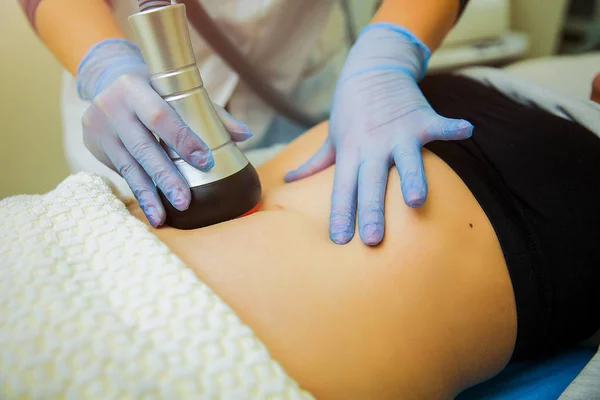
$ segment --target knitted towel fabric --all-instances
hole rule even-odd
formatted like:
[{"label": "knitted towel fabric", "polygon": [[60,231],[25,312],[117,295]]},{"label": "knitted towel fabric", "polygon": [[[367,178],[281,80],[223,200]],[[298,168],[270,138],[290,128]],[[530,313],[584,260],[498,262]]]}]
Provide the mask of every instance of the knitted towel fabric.
[{"label": "knitted towel fabric", "polygon": [[266,348],[221,299],[192,273],[144,224],[132,217],[100,177],[84,173],[68,177],[55,190],[43,195],[27,195],[8,198],[0,201],[0,399],[73,399],[308,399],[312,397],[300,388],[270,356]]}]

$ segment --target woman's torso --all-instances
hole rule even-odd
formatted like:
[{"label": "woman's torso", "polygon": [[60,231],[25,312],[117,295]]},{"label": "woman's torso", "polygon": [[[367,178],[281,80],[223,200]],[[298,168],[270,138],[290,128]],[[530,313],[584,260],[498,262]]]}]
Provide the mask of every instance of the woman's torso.
[{"label": "woman's torso", "polygon": [[[471,346],[473,342],[483,342],[482,330],[490,335],[508,334],[510,324],[503,324],[511,304],[504,304],[497,311],[493,305],[499,292],[511,294],[510,284],[494,232],[482,210],[458,177],[439,159],[429,152],[424,155],[430,190],[428,204],[420,210],[410,209],[403,204],[397,172],[390,173],[386,211],[386,238],[381,246],[373,248],[364,245],[357,236],[346,246],[333,245],[328,234],[329,205],[333,176],[333,168],[301,181],[283,186],[283,174],[314,151],[326,137],[325,125],[306,135],[258,170],[265,189],[261,211],[248,217],[193,231],[180,231],[165,227],[152,231],[167,245],[250,326],[292,377],[318,397],[329,398],[399,398],[390,394],[414,375],[449,377],[421,385],[416,377],[412,390],[420,398],[432,398],[458,390],[458,382],[481,378],[491,370],[466,360],[482,351],[488,359],[503,358],[510,349],[511,339],[487,342],[494,348]],[[448,330],[459,329],[452,310],[473,308],[462,297],[452,296],[456,291],[479,298],[483,289],[485,295],[464,318],[475,318],[482,331],[464,332],[459,336],[448,338]],[[450,341],[459,341],[464,350],[464,365],[460,372],[469,378],[456,376],[452,354],[441,350],[430,363],[421,359],[424,352]],[[457,268],[479,277],[483,259],[490,271],[499,271],[503,278],[493,279],[493,287],[483,277],[480,287],[467,284],[471,279],[457,279]],[[484,322],[478,319],[483,307],[492,320]],[[138,207],[131,207],[131,211],[144,222],[144,217]],[[429,332],[425,338],[418,332]],[[411,366],[419,364],[419,372]],[[408,320],[411,329],[404,329]]]},{"label": "woman's torso", "polygon": [[[315,150],[325,138],[324,128],[318,137],[305,136],[259,170],[266,188],[262,212],[246,218],[191,232],[183,232],[166,229],[154,232],[240,314],[296,379],[309,386],[349,380],[366,383],[377,380],[382,386],[391,370],[403,368],[402,360],[414,361],[413,347],[405,347],[406,339],[426,353],[441,343],[446,344],[432,353],[447,350],[456,356],[425,367],[453,382],[453,370],[438,371],[446,365],[456,366],[456,358],[461,360],[459,375],[466,379],[476,379],[479,369],[466,373],[470,366],[467,354],[482,362],[490,362],[490,352],[508,344],[497,336],[517,321],[507,312],[514,309],[514,296],[503,255],[494,228],[464,182],[437,156],[424,149],[423,154],[429,185],[428,202],[418,210],[406,208],[401,199],[398,175],[393,168],[389,178],[386,199],[386,235],[382,246],[374,249],[363,245],[357,236],[347,247],[332,244],[328,236],[328,219],[333,173],[333,167],[305,180],[282,186],[283,173],[295,167]],[[497,114],[483,116],[495,122],[477,121],[481,132],[497,143],[510,143],[499,154],[505,157],[519,151],[535,151],[538,133],[548,135],[547,131],[531,132],[529,142],[512,142],[503,131],[512,128],[516,118],[507,118],[488,100],[485,106]],[[513,185],[522,179],[508,173],[532,174],[539,180],[558,176],[555,165],[537,176],[534,167],[522,167],[516,172],[508,162],[502,170]],[[532,120],[539,125],[537,113],[530,120],[525,107],[516,122],[528,128]],[[549,115],[547,119],[554,122],[560,135],[570,131]],[[544,198],[557,197],[553,189],[543,185]],[[563,207],[559,202],[546,214],[555,216]],[[352,376],[360,360],[362,375]],[[420,352],[418,365],[422,367],[427,359]],[[378,378],[365,376],[374,370],[380,372]],[[314,143],[302,150],[302,144],[312,139]],[[478,337],[471,329],[484,330]],[[513,352],[505,347],[503,357]],[[469,353],[463,344],[479,354]],[[401,327],[404,316],[409,323]],[[468,340],[462,335],[476,335]],[[454,97],[450,105],[458,105]],[[498,301],[487,304],[493,297]]]}]

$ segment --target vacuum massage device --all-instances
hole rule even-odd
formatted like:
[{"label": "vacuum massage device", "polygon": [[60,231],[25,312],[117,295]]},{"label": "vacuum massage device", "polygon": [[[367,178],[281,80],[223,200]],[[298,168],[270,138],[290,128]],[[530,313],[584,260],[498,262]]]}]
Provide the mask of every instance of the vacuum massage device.
[{"label": "vacuum massage device", "polygon": [[261,198],[261,186],[257,173],[243,153],[232,141],[227,131],[215,112],[198,70],[190,39],[185,4],[174,4],[168,0],[139,0],[140,12],[130,16],[129,21],[149,70],[151,83],[154,89],[179,115],[182,119],[211,149],[214,159],[214,167],[207,172],[202,172],[187,163],[162,140],[161,145],[190,186],[192,198],[189,208],[183,212],[175,209],[160,190],[158,191],[167,214],[166,224],[179,229],[194,229],[218,223],[249,214],[257,209]]}]

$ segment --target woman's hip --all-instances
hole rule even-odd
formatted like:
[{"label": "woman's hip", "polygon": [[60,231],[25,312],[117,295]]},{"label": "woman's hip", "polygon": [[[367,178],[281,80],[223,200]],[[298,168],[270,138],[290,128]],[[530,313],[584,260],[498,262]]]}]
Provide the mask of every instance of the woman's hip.
[{"label": "woman's hip", "polygon": [[600,251],[597,244],[600,239],[600,212],[597,206],[600,199],[600,189],[596,184],[600,171],[597,161],[600,151],[600,140],[591,132],[573,122],[550,114],[543,110],[520,104],[493,89],[470,79],[456,76],[440,76],[427,79],[420,85],[435,110],[446,117],[468,119],[475,127],[472,139],[456,142],[433,142],[426,147],[446,162],[467,185],[487,215],[498,237],[510,273],[516,300],[519,327],[514,357],[518,359],[539,355],[573,344],[590,336],[600,327],[600,293],[597,289],[600,284]]}]

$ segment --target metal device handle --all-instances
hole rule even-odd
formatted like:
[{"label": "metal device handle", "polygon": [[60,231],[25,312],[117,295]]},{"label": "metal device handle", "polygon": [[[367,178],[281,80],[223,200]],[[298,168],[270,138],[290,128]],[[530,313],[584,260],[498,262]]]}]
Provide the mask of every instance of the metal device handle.
[{"label": "metal device handle", "polygon": [[215,162],[214,168],[207,172],[201,172],[183,161],[177,153],[161,140],[161,144],[178,169],[192,187],[217,181],[243,169],[249,162],[241,151],[231,140],[229,135],[215,111],[209,96],[204,87],[196,62],[190,38],[184,4],[169,4],[148,9],[130,16],[129,21],[138,44],[148,67],[151,83],[156,92],[163,97],[193,131],[200,136],[212,151]]},{"label": "metal device handle", "polygon": [[261,185],[257,172],[231,138],[216,113],[204,85],[197,66],[189,34],[184,4],[174,4],[165,0],[140,0],[140,12],[130,16],[129,20],[149,70],[151,84],[155,90],[179,115],[186,124],[211,148],[215,163],[209,171],[203,172],[188,164],[166,144],[161,142],[176,167],[190,186],[191,202],[187,210],[181,211],[174,208],[164,194],[159,190],[159,195],[167,213],[166,224],[179,229],[194,229],[218,223],[245,215],[258,209],[261,197]]}]

